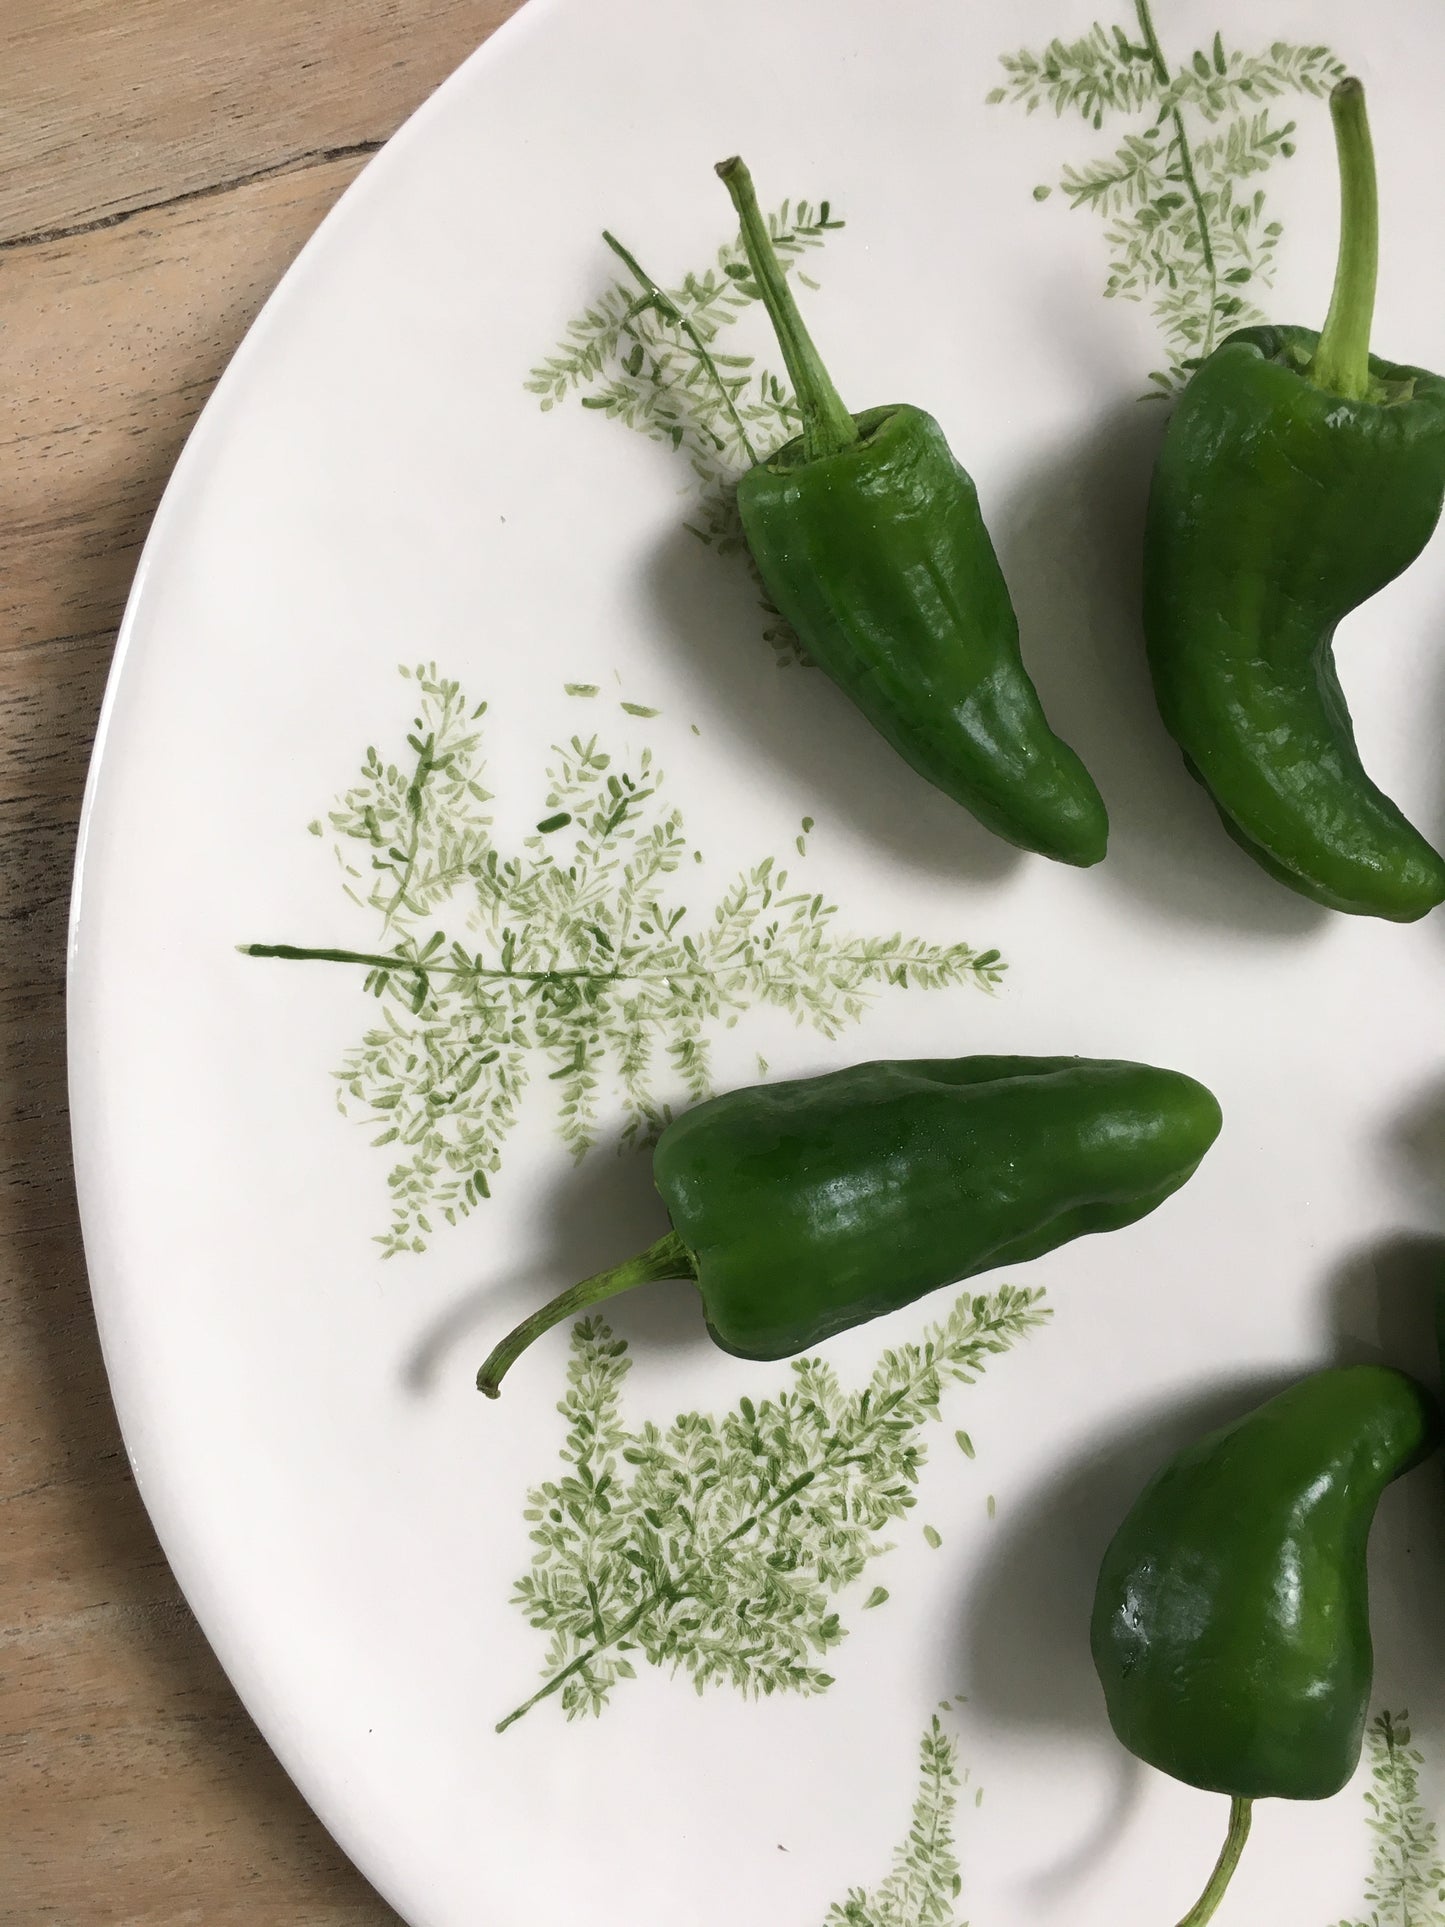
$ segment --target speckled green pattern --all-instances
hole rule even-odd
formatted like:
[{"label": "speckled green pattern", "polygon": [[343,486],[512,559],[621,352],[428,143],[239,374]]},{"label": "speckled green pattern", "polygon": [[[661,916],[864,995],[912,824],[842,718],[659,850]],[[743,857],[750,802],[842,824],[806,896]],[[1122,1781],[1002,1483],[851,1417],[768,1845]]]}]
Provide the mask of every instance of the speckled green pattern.
[{"label": "speckled green pattern", "polygon": [[[653,1139],[673,1110],[711,1094],[710,1041],[759,1006],[783,1011],[829,1040],[857,1023],[884,989],[994,988],[1005,968],[997,951],[890,934],[856,937],[838,929],[838,907],[769,855],[723,885],[684,894],[680,882],[705,866],[637,729],[659,713],[649,704],[599,698],[599,684],[570,685],[589,730],[553,745],[522,848],[509,853],[496,844],[481,745],[486,703],[473,704],[460,685],[426,666],[404,670],[414,709],[394,751],[367,748],[358,780],[311,829],[332,844],[341,889],[367,924],[369,941],[350,947],[264,942],[242,946],[253,957],[346,966],[371,1000],[372,1021],[337,1072],[340,1109],[376,1129],[372,1143],[389,1156],[390,1223],[377,1237],[386,1255],[423,1250],[439,1225],[455,1224],[487,1199],[527,1088],[537,1078],[552,1089],[559,1135],[577,1160],[602,1141],[624,1148]],[[802,858],[814,819],[804,818],[794,845]],[[624,748],[603,747],[608,717]]]},{"label": "speckled green pattern", "polygon": [[[1109,259],[1105,296],[1149,302],[1164,344],[1167,363],[1149,374],[1155,394],[1173,394],[1226,333],[1264,318],[1252,299],[1257,288],[1268,286],[1283,228],[1268,213],[1261,180],[1274,165],[1295,153],[1297,123],[1281,117],[1278,101],[1294,93],[1322,99],[1345,69],[1329,48],[1276,42],[1248,55],[1227,48],[1221,34],[1177,65],[1162,47],[1148,0],[1136,0],[1127,23],[1096,23],[1082,38],[1001,56],[1006,81],[987,95],[990,102],[1078,117],[1096,132],[1108,122],[1128,124],[1115,150],[1064,168],[1056,185],[1072,207],[1091,211],[1104,222]],[[1040,184],[1034,198],[1047,200],[1054,184]],[[1321,115],[1318,138],[1327,143],[1328,127]]]}]

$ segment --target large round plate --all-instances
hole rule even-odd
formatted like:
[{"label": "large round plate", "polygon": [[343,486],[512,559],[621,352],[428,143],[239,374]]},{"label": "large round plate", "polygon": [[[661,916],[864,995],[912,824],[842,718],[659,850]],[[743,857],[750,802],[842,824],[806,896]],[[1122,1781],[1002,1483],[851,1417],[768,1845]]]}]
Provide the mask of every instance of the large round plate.
[{"label": "large round plate", "polygon": [[[1111,1738],[1087,1653],[1092,1571],[1123,1508],[1167,1449],[1322,1360],[1385,1358],[1429,1369],[1424,1284],[1442,1232],[1441,930],[1328,916],[1276,887],[1229,843],[1157,722],[1142,661],[1135,588],[1149,463],[1181,364],[1247,304],[1317,322],[1331,284],[1337,191],[1323,90],[1342,59],[1371,84],[1387,218],[1377,344],[1390,356],[1445,367],[1445,251],[1438,247],[1445,17],[1413,0],[1178,1],[1149,19],[1139,0],[733,0],[534,0],[370,166],[285,281],[210,404],[166,494],[127,615],[91,784],[75,905],[71,1019],[77,1157],[98,1317],[135,1472],[172,1563],[244,1701],[326,1824],[415,1927],[856,1922],[1091,1927],[1181,1915],[1223,1838],[1224,1803],[1135,1766]],[[690,1288],[657,1284],[539,1345],[492,1407],[472,1389],[479,1355],[526,1306],[663,1229],[642,1140],[691,1093],[878,1056],[975,1051],[1122,1055],[1186,1068],[1220,1095],[1226,1130],[1193,1184],[1149,1220],[837,1338],[817,1368],[744,1364],[708,1344]],[[733,217],[711,163],[737,149],[747,156],[800,279],[813,328],[851,405],[910,398],[936,413],[980,485],[1047,708],[1099,777],[1113,817],[1110,859],[1086,874],[1015,855],[915,778],[778,631],[730,537],[737,439],[685,338],[634,299],[606,227],[716,336],[758,446],[787,431],[776,352],[736,264]],[[1437,1921],[1445,1763],[1445,1508],[1428,1468],[1388,1495],[1373,1543],[1377,1716],[1358,1780],[1331,1803],[1264,1807],[1225,1919]],[[1440,833],[1440,545],[1346,627],[1340,661],[1366,759],[1417,821]],[[887,1427],[860,1400],[877,1379],[902,1390]]]}]

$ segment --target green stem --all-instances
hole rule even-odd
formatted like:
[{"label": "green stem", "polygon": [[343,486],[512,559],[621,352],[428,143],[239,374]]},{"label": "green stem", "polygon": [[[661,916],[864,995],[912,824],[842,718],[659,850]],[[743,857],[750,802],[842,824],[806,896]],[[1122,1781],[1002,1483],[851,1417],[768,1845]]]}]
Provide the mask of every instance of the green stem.
[{"label": "green stem", "polygon": [[[1209,278],[1209,311],[1204,341],[1201,348],[1201,359],[1212,351],[1215,341],[1218,295],[1218,270],[1208,218],[1195,170],[1191,147],[1180,109],[1176,107],[1171,114],[1175,145],[1179,159],[1181,180],[1192,204],[1204,262]],[[1137,20],[1146,50],[1161,88],[1167,89],[1170,83],[1169,69],[1153,20],[1149,0],[1135,0]]]},{"label": "green stem", "polygon": [[740,220],[744,249],[778,339],[800,411],[805,459],[811,461],[840,452],[859,440],[858,427],[842,401],[808,333],[784,273],[756,197],[750,173],[741,159],[735,156],[716,165],[716,172],[726,185]]},{"label": "green stem", "polygon": [[642,267],[633,254],[609,231],[604,230],[602,238],[624,263],[646,293],[646,303],[638,303],[630,313],[650,304],[683,333],[693,352],[713,383],[750,462],[756,463],[757,455],[729,388],[695,323]]},{"label": "green stem", "polygon": [[1136,16],[1145,47],[1161,86],[1167,87],[1169,82],[1169,71],[1153,21],[1149,0],[1135,0]]},{"label": "green stem", "polygon": [[[393,954],[365,952],[342,948],[257,942],[237,945],[240,954],[263,959],[341,963],[396,973],[481,980],[543,983],[571,981],[605,984],[621,982],[649,985],[717,979],[725,967],[735,963],[735,952],[730,950],[713,961],[681,961],[673,968],[600,971],[574,967],[525,971],[467,963],[410,959]],[[877,950],[859,944],[841,945],[830,953],[836,965],[874,967],[883,974],[914,962],[912,952]],[[767,984],[800,983],[806,980],[803,971],[789,973],[788,958],[774,953],[767,958],[750,960],[746,966],[757,982]],[[979,959],[972,956],[961,961],[960,968],[979,973]],[[985,954],[988,968],[997,964],[997,957]]]},{"label": "green stem", "polygon": [[635,1257],[573,1285],[521,1322],[487,1357],[477,1375],[477,1388],[490,1398],[498,1398],[504,1374],[524,1350],[548,1330],[612,1296],[645,1283],[669,1279],[696,1279],[695,1260],[676,1233],[670,1232]]},{"label": "green stem", "polygon": [[284,944],[249,943],[236,946],[244,956],[295,961],[315,961],[349,964],[401,974],[410,973],[428,976],[460,976],[477,979],[541,983],[567,981],[610,982],[621,980],[622,971],[600,972],[583,969],[556,969],[532,971],[516,971],[503,968],[412,959],[391,955],[320,946],[307,947]]},{"label": "green stem", "polygon": [[1336,275],[1329,310],[1312,365],[1311,376],[1317,385],[1354,401],[1366,398],[1370,388],[1369,348],[1378,270],[1378,200],[1375,163],[1362,81],[1348,76],[1335,85],[1330,98],[1340,171],[1341,205],[1340,238]]},{"label": "green stem", "polygon": [[1180,1923],[1178,1927],[1202,1927],[1214,1917],[1235,1872],[1249,1836],[1252,1817],[1252,1803],[1251,1799],[1235,1797],[1232,1801],[1226,1842],[1201,1898]]},{"label": "green stem", "polygon": [[411,825],[409,845],[396,890],[384,913],[383,928],[389,929],[398,910],[405,900],[413,877],[421,839],[421,808],[425,789],[435,768],[435,732],[429,734],[419,749],[416,771],[406,793]]},{"label": "green stem", "polygon": [[569,1679],[633,1630],[659,1601],[661,1593],[655,1591],[644,1597],[622,1621],[607,1635],[550,1676],[536,1691],[495,1724],[494,1729],[499,1735],[525,1716],[538,1705],[561,1689]]}]

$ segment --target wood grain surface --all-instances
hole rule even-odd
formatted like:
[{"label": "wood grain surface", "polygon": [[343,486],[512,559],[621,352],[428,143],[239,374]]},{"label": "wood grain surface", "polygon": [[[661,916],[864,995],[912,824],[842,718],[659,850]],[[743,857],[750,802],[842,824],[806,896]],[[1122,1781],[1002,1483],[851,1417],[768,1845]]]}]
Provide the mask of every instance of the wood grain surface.
[{"label": "wood grain surface", "polygon": [[11,0],[0,12],[0,1080],[0,1927],[141,1923],[148,1927],[373,1927],[396,1921],[314,1820],[237,1703],[172,1580],[126,1466],[92,1321],[72,1188],[65,1092],[64,935],[75,834],[91,739],[122,605],[158,494],[199,409],[267,293],[338,195],[396,126],[518,3],[514,0],[59,0]]}]

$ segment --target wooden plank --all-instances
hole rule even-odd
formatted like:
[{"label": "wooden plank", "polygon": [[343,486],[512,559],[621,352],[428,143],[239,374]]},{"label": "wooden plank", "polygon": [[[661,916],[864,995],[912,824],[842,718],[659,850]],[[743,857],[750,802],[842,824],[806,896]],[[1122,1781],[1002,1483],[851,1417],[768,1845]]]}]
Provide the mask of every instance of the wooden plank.
[{"label": "wooden plank", "polygon": [[[144,1923],[146,1927],[254,1927],[255,1921],[311,1922],[320,1927],[396,1927],[395,1917],[347,1862],[307,1810],[241,1709],[175,1587],[131,1480],[113,1413],[93,1320],[68,1179],[59,971],[29,999],[27,1023],[7,1005],[6,1044],[22,1029],[29,1039],[21,1129],[7,1104],[0,1155],[5,1190],[23,1218],[40,1193],[48,1228],[26,1235],[7,1230],[0,1286],[0,1904],[0,1927],[78,1927],[78,1923]],[[37,922],[47,962],[57,963],[61,914],[46,912]]]},{"label": "wooden plank", "polygon": [[271,286],[378,140],[512,7],[508,0],[221,0],[25,0],[0,11],[0,330],[6,375],[0,426],[0,1320],[0,1927],[127,1923],[155,1927],[395,1927],[395,1920],[309,1814],[244,1714],[178,1594],[128,1473],[92,1319],[70,1175],[64,1051],[64,936],[73,846],[89,746],[118,619],[154,504],[195,415]]},{"label": "wooden plank", "polygon": [[[133,1923],[147,1927],[257,1927],[257,1923],[313,1923],[315,1927],[396,1927],[396,1916],[363,1882],[309,1815],[259,1736],[237,1711],[229,1688],[188,1614],[172,1606],[150,1612],[97,1615],[21,1659],[26,1686],[14,1713],[23,1722],[29,1697],[43,1725],[0,1737],[5,1828],[0,1840],[0,1922],[6,1927],[79,1927],[79,1923]],[[5,1748],[14,1745],[15,1772],[5,1775]]]},{"label": "wooden plank", "polygon": [[5,109],[0,116],[0,243],[100,220],[310,157],[381,140],[515,8],[516,0],[319,0],[244,0],[244,4],[196,4],[196,0],[14,0],[0,11],[0,61]]},{"label": "wooden plank", "polygon": [[0,338],[4,338],[11,399],[0,443],[0,642],[8,644],[104,631],[117,623],[150,515],[196,415],[267,293],[365,159],[349,157],[274,176],[226,194],[134,216],[118,226],[30,250],[0,274]]}]

